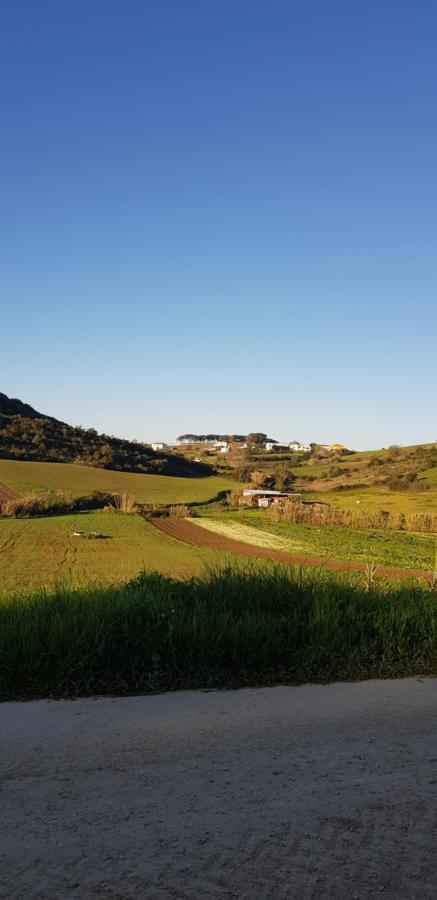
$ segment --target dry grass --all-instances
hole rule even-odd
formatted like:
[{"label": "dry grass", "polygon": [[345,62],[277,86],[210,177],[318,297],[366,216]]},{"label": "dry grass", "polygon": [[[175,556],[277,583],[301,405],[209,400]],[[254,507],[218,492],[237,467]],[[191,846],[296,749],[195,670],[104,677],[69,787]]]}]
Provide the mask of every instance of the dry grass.
[{"label": "dry grass", "polygon": [[69,493],[65,492],[60,492],[55,495],[51,494],[44,495],[40,495],[35,492],[28,492],[30,493],[8,498],[0,502],[0,516],[7,517],[26,517],[46,515],[59,510],[68,510],[72,508],[75,501]]},{"label": "dry grass", "polygon": [[175,505],[169,508],[169,516],[172,518],[185,518],[189,517],[189,510],[187,505],[184,504]]},{"label": "dry grass", "polygon": [[118,512],[129,514],[134,513],[136,504],[133,496],[126,493],[121,494],[114,494],[111,504],[116,510]]},{"label": "dry grass", "polygon": [[269,520],[276,523],[282,522],[287,523],[320,526],[326,525],[359,529],[404,530],[429,533],[437,533],[437,515],[416,513],[412,514],[396,513],[385,511],[378,513],[373,513],[366,510],[358,511],[334,507],[326,504],[307,504],[290,500],[281,505],[272,506],[267,512]]},{"label": "dry grass", "polygon": [[42,493],[30,492],[14,497],[10,497],[0,501],[0,517],[9,518],[25,518],[72,513],[79,511],[105,508],[124,513],[131,513],[136,511],[134,498],[127,494],[113,494],[94,492],[90,496],[77,497],[65,491]]}]

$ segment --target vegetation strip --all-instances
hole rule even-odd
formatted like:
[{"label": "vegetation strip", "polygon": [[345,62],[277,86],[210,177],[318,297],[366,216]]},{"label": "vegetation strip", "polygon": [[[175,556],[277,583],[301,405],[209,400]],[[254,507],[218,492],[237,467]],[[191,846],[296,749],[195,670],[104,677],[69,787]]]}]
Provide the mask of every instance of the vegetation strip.
[{"label": "vegetation strip", "polygon": [[[366,564],[358,561],[348,561],[316,556],[308,556],[303,554],[287,553],[271,548],[262,547],[238,541],[232,539],[207,530],[186,519],[154,518],[150,520],[154,526],[169,536],[195,546],[211,548],[249,557],[267,559],[284,564],[326,568],[338,572],[366,572]],[[412,569],[382,565],[377,565],[375,571],[377,577],[396,579],[419,578],[426,580],[430,579],[430,573],[420,569]]]},{"label": "vegetation strip", "polygon": [[263,569],[248,561],[244,570],[233,565],[184,582],[156,573],[144,573],[123,587],[96,586],[41,592],[0,603],[0,698],[4,700],[35,697],[63,697],[157,691],[184,688],[215,688],[429,674],[437,675],[437,592],[414,585],[382,583],[369,589],[347,583],[344,576],[271,565]]}]

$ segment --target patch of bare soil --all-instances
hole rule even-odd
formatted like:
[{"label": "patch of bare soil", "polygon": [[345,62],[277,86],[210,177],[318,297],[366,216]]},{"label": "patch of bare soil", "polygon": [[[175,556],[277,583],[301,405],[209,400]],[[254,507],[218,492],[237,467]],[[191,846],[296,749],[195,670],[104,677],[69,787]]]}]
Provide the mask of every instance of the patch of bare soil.
[{"label": "patch of bare soil", "polygon": [[435,680],[410,680],[213,692],[181,692],[156,696],[53,702],[11,703],[0,706],[1,752],[0,896],[12,900],[92,898],[169,900],[294,900],[359,900],[381,896],[395,900],[435,900],[437,880],[437,760],[436,743],[437,693]]},{"label": "patch of bare soil", "polygon": [[[192,521],[186,519],[158,518],[152,518],[151,521],[154,526],[169,536],[189,544],[232,553],[248,557],[267,559],[286,564],[326,568],[334,571],[347,572],[364,572],[366,568],[365,564],[359,561],[351,561],[339,560],[322,557],[294,554],[244,543],[207,530],[198,526]],[[379,577],[401,579],[415,577],[425,579],[429,579],[429,574],[422,570],[382,565],[378,565],[374,573]]]}]

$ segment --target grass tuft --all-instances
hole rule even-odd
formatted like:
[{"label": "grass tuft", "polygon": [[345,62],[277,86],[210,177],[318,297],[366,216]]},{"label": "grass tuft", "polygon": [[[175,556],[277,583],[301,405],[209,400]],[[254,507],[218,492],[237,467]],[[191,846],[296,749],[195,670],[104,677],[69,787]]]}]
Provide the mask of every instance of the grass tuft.
[{"label": "grass tuft", "polygon": [[50,593],[42,590],[29,596],[12,597],[0,606],[0,697],[4,700],[35,697],[66,697],[106,694],[142,693],[181,688],[214,688],[427,674],[437,675],[437,592],[411,584],[375,586],[371,580],[364,586],[320,573],[271,565],[260,571],[249,564],[243,568],[211,568],[203,575],[182,583],[156,572],[145,572],[122,587],[87,586],[73,589],[60,585]]}]

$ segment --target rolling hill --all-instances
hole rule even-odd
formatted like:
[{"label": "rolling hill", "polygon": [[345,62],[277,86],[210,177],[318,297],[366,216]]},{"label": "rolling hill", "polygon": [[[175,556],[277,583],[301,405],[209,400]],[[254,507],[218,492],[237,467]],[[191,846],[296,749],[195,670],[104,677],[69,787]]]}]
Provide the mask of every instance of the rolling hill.
[{"label": "rolling hill", "polygon": [[119,471],[188,477],[211,476],[213,468],[205,463],[195,463],[176,453],[154,452],[147,444],[130,441],[99,433],[95,430],[72,426],[53,417],[39,412],[29,405],[0,392],[0,458],[4,459],[81,464],[94,467]]}]

